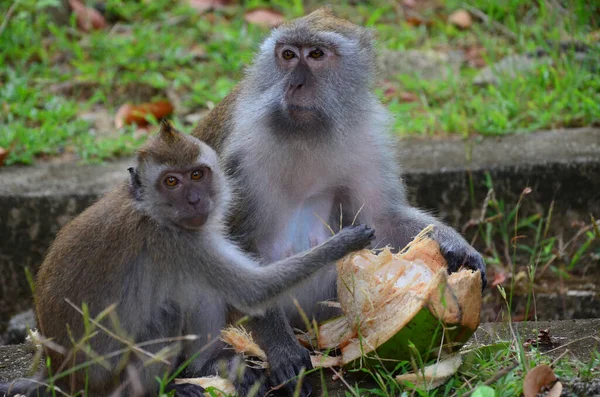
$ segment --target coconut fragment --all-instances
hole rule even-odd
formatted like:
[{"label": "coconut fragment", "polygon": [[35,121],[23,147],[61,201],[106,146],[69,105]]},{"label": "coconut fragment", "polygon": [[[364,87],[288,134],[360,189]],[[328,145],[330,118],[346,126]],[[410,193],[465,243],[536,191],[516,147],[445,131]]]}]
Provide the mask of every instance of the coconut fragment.
[{"label": "coconut fragment", "polygon": [[216,376],[207,376],[209,377],[193,378],[177,378],[173,381],[177,384],[188,383],[199,385],[205,389],[211,388],[215,388],[209,392],[205,392],[204,395],[207,396],[215,396],[219,397],[222,396],[224,397],[232,395],[236,395],[236,391],[234,386],[229,380]]},{"label": "coconut fragment", "polygon": [[434,364],[425,367],[421,370],[396,376],[396,381],[402,383],[409,382],[418,387],[428,391],[436,388],[442,385],[452,376],[457,372],[462,362],[462,354],[454,354],[440,360]]}]

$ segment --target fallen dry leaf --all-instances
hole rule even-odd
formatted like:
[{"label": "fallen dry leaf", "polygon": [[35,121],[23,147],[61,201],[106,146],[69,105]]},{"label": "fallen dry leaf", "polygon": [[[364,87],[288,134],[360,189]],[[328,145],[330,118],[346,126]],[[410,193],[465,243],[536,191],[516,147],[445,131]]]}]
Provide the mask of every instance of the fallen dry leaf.
[{"label": "fallen dry leaf", "polygon": [[472,18],[469,12],[463,9],[459,9],[451,13],[448,17],[448,22],[453,25],[458,27],[461,29],[467,29],[471,27],[473,22]]},{"label": "fallen dry leaf", "polygon": [[499,285],[501,285],[506,281],[507,277],[506,273],[502,270],[498,270],[494,273],[494,277],[490,285],[490,288],[494,288]]},{"label": "fallen dry leaf", "polygon": [[[535,397],[546,387],[550,387],[557,379],[551,367],[547,365],[538,365],[527,373],[523,385],[523,391],[524,397]],[[562,391],[562,384],[560,388]]]},{"label": "fallen dry leaf", "polygon": [[8,151],[8,150],[2,147],[0,147],[0,167],[4,165],[5,158],[6,158],[9,152]]},{"label": "fallen dry leaf", "polygon": [[408,103],[411,102],[418,102],[420,97],[416,94],[411,92],[403,91],[398,94],[398,98],[400,102]]},{"label": "fallen dry leaf", "polygon": [[209,59],[206,50],[203,46],[195,44],[190,50],[189,48],[188,52],[191,56],[192,54],[192,59],[195,61],[205,61]]},{"label": "fallen dry leaf", "polygon": [[470,67],[477,68],[479,69],[487,66],[487,62],[485,60],[483,56],[485,51],[485,47],[476,45],[477,46],[472,46],[465,49],[464,52],[465,56],[465,60]]},{"label": "fallen dry leaf", "polygon": [[406,91],[399,91],[398,86],[392,82],[388,81],[384,81],[382,85],[384,98],[388,99],[397,98],[401,102],[407,103],[411,102],[415,102],[419,101],[419,96],[414,93]]},{"label": "fallen dry leaf", "polygon": [[234,0],[189,0],[189,5],[201,13],[212,10],[222,9],[234,3]]},{"label": "fallen dry leaf", "polygon": [[409,16],[405,18],[406,23],[411,26],[416,27],[423,25],[430,27],[433,25],[433,22],[429,20],[419,17],[413,16]]},{"label": "fallen dry leaf", "polygon": [[409,382],[415,386],[422,387],[428,391],[438,387],[446,383],[446,381],[456,373],[462,363],[462,355],[458,354],[453,354],[453,355],[443,358],[439,361],[422,369],[417,372],[412,372],[396,376],[396,382]]},{"label": "fallen dry leaf", "polygon": [[97,30],[105,28],[107,24],[105,19],[99,11],[93,8],[85,6],[83,2],[79,0],[69,0],[69,4],[71,8],[76,15],[77,23],[79,28],[84,31],[88,32],[92,30]]},{"label": "fallen dry leaf", "polygon": [[135,105],[127,103],[121,106],[118,110],[115,116],[115,128],[122,128],[124,125],[135,124],[139,126],[144,126],[148,124],[146,117],[149,115],[153,115],[157,119],[163,118],[173,113],[174,109],[173,105],[168,101],[157,101],[157,102]]},{"label": "fallen dry leaf", "polygon": [[244,17],[245,21],[251,24],[268,27],[275,27],[279,25],[284,22],[284,16],[277,11],[263,8],[259,8],[247,12]]},{"label": "fallen dry leaf", "polygon": [[397,86],[390,82],[385,81],[383,85],[384,87],[384,93],[383,93],[386,98],[392,98],[396,96],[397,90]]}]

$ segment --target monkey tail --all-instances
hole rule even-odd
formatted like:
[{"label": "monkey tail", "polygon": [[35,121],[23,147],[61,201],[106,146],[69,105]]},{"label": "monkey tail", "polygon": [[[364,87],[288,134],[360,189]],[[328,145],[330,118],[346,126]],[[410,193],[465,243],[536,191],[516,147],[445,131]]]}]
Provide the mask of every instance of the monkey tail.
[{"label": "monkey tail", "polygon": [[12,382],[4,383],[0,383],[0,397],[12,397],[17,395],[29,397],[49,397],[50,395],[47,391],[46,387],[36,382],[36,379],[19,379]]}]

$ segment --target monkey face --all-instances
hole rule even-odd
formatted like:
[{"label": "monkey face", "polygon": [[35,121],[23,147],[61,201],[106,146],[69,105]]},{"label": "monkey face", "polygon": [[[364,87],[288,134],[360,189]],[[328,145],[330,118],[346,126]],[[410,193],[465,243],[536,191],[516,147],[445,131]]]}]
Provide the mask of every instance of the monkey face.
[{"label": "monkey face", "polygon": [[207,222],[209,215],[213,209],[214,192],[212,188],[212,172],[210,168],[202,163],[183,170],[170,168],[163,171],[157,179],[155,185],[159,197],[160,209],[163,217],[178,226],[187,229],[197,229],[201,227]]},{"label": "monkey face", "polygon": [[337,60],[335,54],[331,49],[324,46],[308,45],[299,46],[288,44],[277,44],[275,48],[275,55],[279,68],[286,73],[283,97],[283,101],[290,115],[296,119],[311,118],[313,113],[318,112],[319,81],[324,79],[327,71],[335,66]]},{"label": "monkey face", "polygon": [[135,207],[162,225],[191,230],[197,230],[205,226],[206,222],[221,222],[225,210],[230,196],[229,184],[219,165],[216,152],[200,140],[176,130],[168,123],[163,123],[159,135],[148,141],[137,153],[137,167],[130,167],[130,191]]},{"label": "monkey face", "polygon": [[269,109],[268,120],[277,132],[292,135],[298,135],[303,132],[319,133],[326,134],[333,122],[338,126],[341,121],[354,125],[358,116],[364,109],[365,93],[369,91],[375,66],[375,55],[372,35],[370,31],[334,16],[329,10],[322,9],[305,17],[296,19],[275,30],[263,43],[251,69],[249,82],[262,96],[259,100]]}]

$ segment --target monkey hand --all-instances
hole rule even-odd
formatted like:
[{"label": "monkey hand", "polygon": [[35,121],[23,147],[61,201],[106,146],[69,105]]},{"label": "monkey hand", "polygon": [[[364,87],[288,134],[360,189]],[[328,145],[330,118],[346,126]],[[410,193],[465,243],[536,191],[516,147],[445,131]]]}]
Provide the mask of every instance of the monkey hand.
[{"label": "monkey hand", "polygon": [[365,248],[369,246],[375,237],[375,233],[373,229],[365,225],[357,225],[343,228],[340,232],[333,236],[328,242],[331,246],[328,251],[331,256],[328,260],[333,261],[340,259],[348,254]]},{"label": "monkey hand", "polygon": [[482,289],[487,285],[486,270],[486,265],[481,255],[461,236],[454,229],[445,226],[434,235],[434,239],[439,243],[441,251],[448,265],[448,273],[456,272],[462,265],[473,270],[479,270],[482,278]]},{"label": "monkey hand", "polygon": [[[288,396],[294,396],[297,388],[299,393],[298,396],[303,397],[309,396],[312,392],[312,388],[305,378],[301,380],[297,377],[303,369],[307,371],[313,368],[308,350],[296,343],[294,346],[287,346],[284,352],[282,348],[277,351],[268,351],[267,354],[270,366],[270,374],[268,381],[272,388],[283,388]],[[298,387],[299,380],[302,384]]]},{"label": "monkey hand", "polygon": [[165,393],[168,393],[175,390],[174,397],[204,397],[204,393],[205,389],[198,385],[189,383],[183,383],[179,384],[171,383],[165,387]]}]

